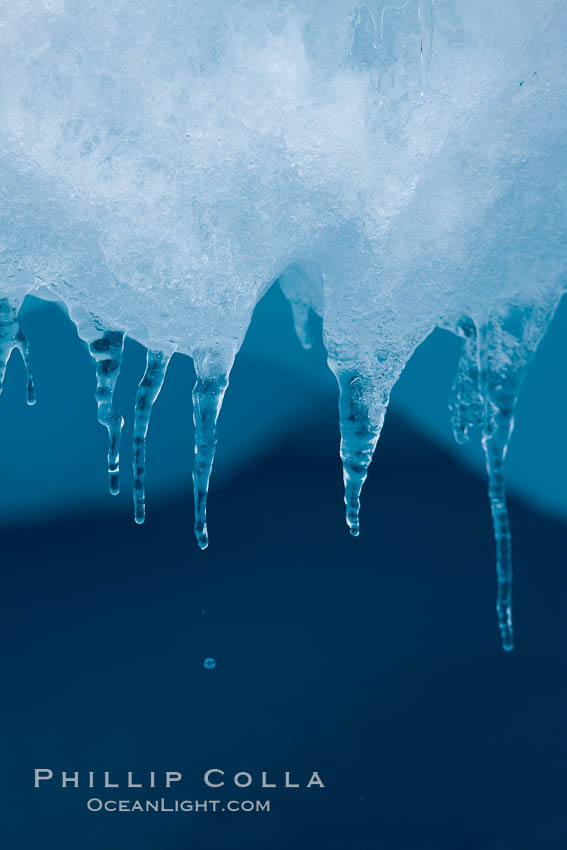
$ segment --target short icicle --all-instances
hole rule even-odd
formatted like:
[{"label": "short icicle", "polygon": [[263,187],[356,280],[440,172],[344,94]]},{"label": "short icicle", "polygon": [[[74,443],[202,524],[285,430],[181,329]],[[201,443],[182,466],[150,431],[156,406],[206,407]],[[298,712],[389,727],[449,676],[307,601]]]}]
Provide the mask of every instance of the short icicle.
[{"label": "short icicle", "polygon": [[89,343],[89,351],[95,361],[97,386],[95,396],[98,407],[98,421],[107,428],[109,437],[108,454],[108,477],[110,494],[115,495],[119,493],[119,457],[121,433],[124,421],[121,415],[116,412],[113,402],[114,391],[119,374],[122,361],[124,342],[124,333],[116,330],[108,330]]},{"label": "short icicle", "polygon": [[215,355],[200,352],[195,354],[196,381],[193,390],[193,414],[195,429],[195,453],[193,475],[195,520],[194,531],[199,546],[203,551],[208,545],[207,516],[207,495],[217,441],[217,422],[228,383],[230,367],[221,367]]},{"label": "short icicle", "polygon": [[17,316],[18,308],[13,305],[8,298],[1,298],[0,303],[0,393],[2,392],[7,366],[12,353],[16,349],[20,352],[26,371],[26,400],[28,405],[34,405],[36,401],[35,388],[30,363],[28,340],[21,330]]},{"label": "short icicle", "polygon": [[355,353],[346,351],[332,342],[329,336],[325,336],[329,367],[335,375],[339,386],[340,452],[343,468],[347,525],[352,536],[357,537],[360,532],[359,518],[361,493],[376,446],[382,430],[392,390],[406,364],[416,348],[430,332],[431,326],[427,322],[410,327],[405,338],[394,337],[391,331],[391,316],[386,312],[381,321],[372,320],[379,329],[378,338],[382,341],[372,350]]},{"label": "short icicle", "polygon": [[343,466],[343,476],[345,492],[346,521],[352,536],[358,536],[360,529],[359,521],[360,503],[360,496],[382,427],[387,406],[387,400],[381,407],[377,418],[370,417],[365,388],[365,380],[357,371],[344,370],[335,363],[329,363],[337,378],[339,386],[339,406],[341,437],[340,454]]},{"label": "short icicle", "polygon": [[146,441],[152,409],[155,402],[161,390],[171,356],[160,351],[148,350],[145,373],[138,386],[135,404],[133,469],[134,477],[133,497],[134,501],[134,517],[136,523],[141,524],[145,521],[145,492],[144,483],[146,463]]},{"label": "short icicle", "polygon": [[26,403],[31,406],[35,405],[37,400],[34,382],[30,364],[29,345],[27,338],[19,328],[17,335],[16,345],[23,359],[26,371]]}]

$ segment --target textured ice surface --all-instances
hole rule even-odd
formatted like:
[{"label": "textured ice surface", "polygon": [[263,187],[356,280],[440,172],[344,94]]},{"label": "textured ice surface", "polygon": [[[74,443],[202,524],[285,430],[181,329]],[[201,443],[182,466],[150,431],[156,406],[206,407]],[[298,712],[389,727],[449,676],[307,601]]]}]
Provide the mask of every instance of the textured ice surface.
[{"label": "textured ice surface", "polygon": [[0,249],[2,300],[2,364],[15,346],[26,353],[16,314],[27,291],[45,292],[64,301],[96,363],[99,419],[109,430],[109,488],[117,491],[121,419],[112,402],[125,333],[148,346],[148,366],[137,395],[135,443],[135,516],[143,522],[145,443],[151,409],[174,350],[193,356],[198,379],[193,392],[196,430],[194,481],[197,541],[207,546],[206,497],[216,443],[216,423],[232,365],[259,298],[277,278],[291,303],[300,340],[309,346],[309,310],[321,314],[330,367],[338,379],[347,518],[352,534],[358,534],[360,494],[382,426],[392,388],[415,348],[439,325],[464,338],[451,407],[456,439],[465,440],[478,427],[485,451],[497,548],[499,622],[505,649],[512,647],[510,531],[505,502],[503,465],[521,379],[563,291],[565,275],[565,3],[551,0],[436,0],[319,3],[314,0],[201,2],[95,0],[15,0],[0,6],[1,87],[0,128]]}]

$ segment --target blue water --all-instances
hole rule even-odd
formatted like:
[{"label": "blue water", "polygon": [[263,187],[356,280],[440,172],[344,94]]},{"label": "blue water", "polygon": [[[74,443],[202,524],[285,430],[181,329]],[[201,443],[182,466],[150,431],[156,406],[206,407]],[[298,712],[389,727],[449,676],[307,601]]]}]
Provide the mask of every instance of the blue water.
[{"label": "blue water", "polygon": [[[192,544],[190,495],[153,508],[143,526],[134,525],[129,507],[101,511],[4,532],[2,638],[4,648],[2,721],[5,731],[2,818],[7,848],[151,850],[244,848],[354,850],[522,850],[564,848],[567,837],[564,796],[567,627],[565,623],[567,528],[511,501],[511,518],[516,545],[516,652],[502,654],[494,613],[493,544],[485,486],[392,415],[386,422],[380,453],[366,486],[361,518],[365,532],[354,540],[344,527],[341,478],[332,412],[322,407],[320,421],[290,437],[260,463],[210,492],[210,547],[202,553]],[[94,815],[84,811],[85,790],[32,789],[34,767],[68,770],[182,770],[187,778],[183,797],[207,800],[200,778],[205,769],[310,773],[319,770],[327,788],[269,792],[273,811],[268,815]],[[263,800],[266,792],[242,790],[232,797]],[[214,676],[202,666],[206,656],[217,660]],[[253,536],[246,521],[251,509],[257,517]]]}]

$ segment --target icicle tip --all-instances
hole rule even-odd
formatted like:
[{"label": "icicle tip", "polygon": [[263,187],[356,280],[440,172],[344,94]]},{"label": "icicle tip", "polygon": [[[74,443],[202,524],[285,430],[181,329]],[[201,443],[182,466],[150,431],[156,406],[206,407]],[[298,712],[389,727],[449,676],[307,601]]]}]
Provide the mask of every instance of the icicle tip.
[{"label": "icicle tip", "polygon": [[198,546],[203,551],[207,548],[209,544],[208,533],[206,525],[202,526],[199,522],[195,527],[194,531]]},{"label": "icicle tip", "polygon": [[109,491],[111,495],[115,496],[120,493],[119,468],[115,469],[109,469],[108,481]]}]

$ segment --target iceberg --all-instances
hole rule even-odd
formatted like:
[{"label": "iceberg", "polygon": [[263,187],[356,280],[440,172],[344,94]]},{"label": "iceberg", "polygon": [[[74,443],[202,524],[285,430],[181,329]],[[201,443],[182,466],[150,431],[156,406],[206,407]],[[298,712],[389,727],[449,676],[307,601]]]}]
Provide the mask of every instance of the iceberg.
[{"label": "iceberg", "polygon": [[[195,534],[200,548],[208,546],[206,504],[217,439],[216,427],[233,364],[259,299],[277,282],[290,302],[299,340],[309,348],[311,311],[321,316],[329,366],[337,380],[347,523],[353,537],[359,534],[360,497],[395,383],[415,350],[439,326],[463,339],[450,405],[455,438],[462,443],[478,431],[485,455],[496,544],[498,622],[505,651],[513,648],[511,534],[506,505],[504,462],[514,423],[514,409],[525,371],[549,325],[565,287],[566,4],[560,0],[506,1],[422,0],[318,3],[311,0],[221,0],[215,4],[174,0],[14,0],[0,9],[2,72],[0,108],[0,384],[14,348],[28,361],[28,344],[18,325],[18,312],[28,292],[63,303],[95,362],[99,421],[107,428],[109,489],[118,493],[122,418],[113,401],[126,335],[147,346],[147,367],[136,396],[134,447],[134,514],[137,523],[145,520],[145,445],[152,411],[174,351],[193,357],[197,379],[193,390]],[[28,402],[36,398],[28,365]]]}]

